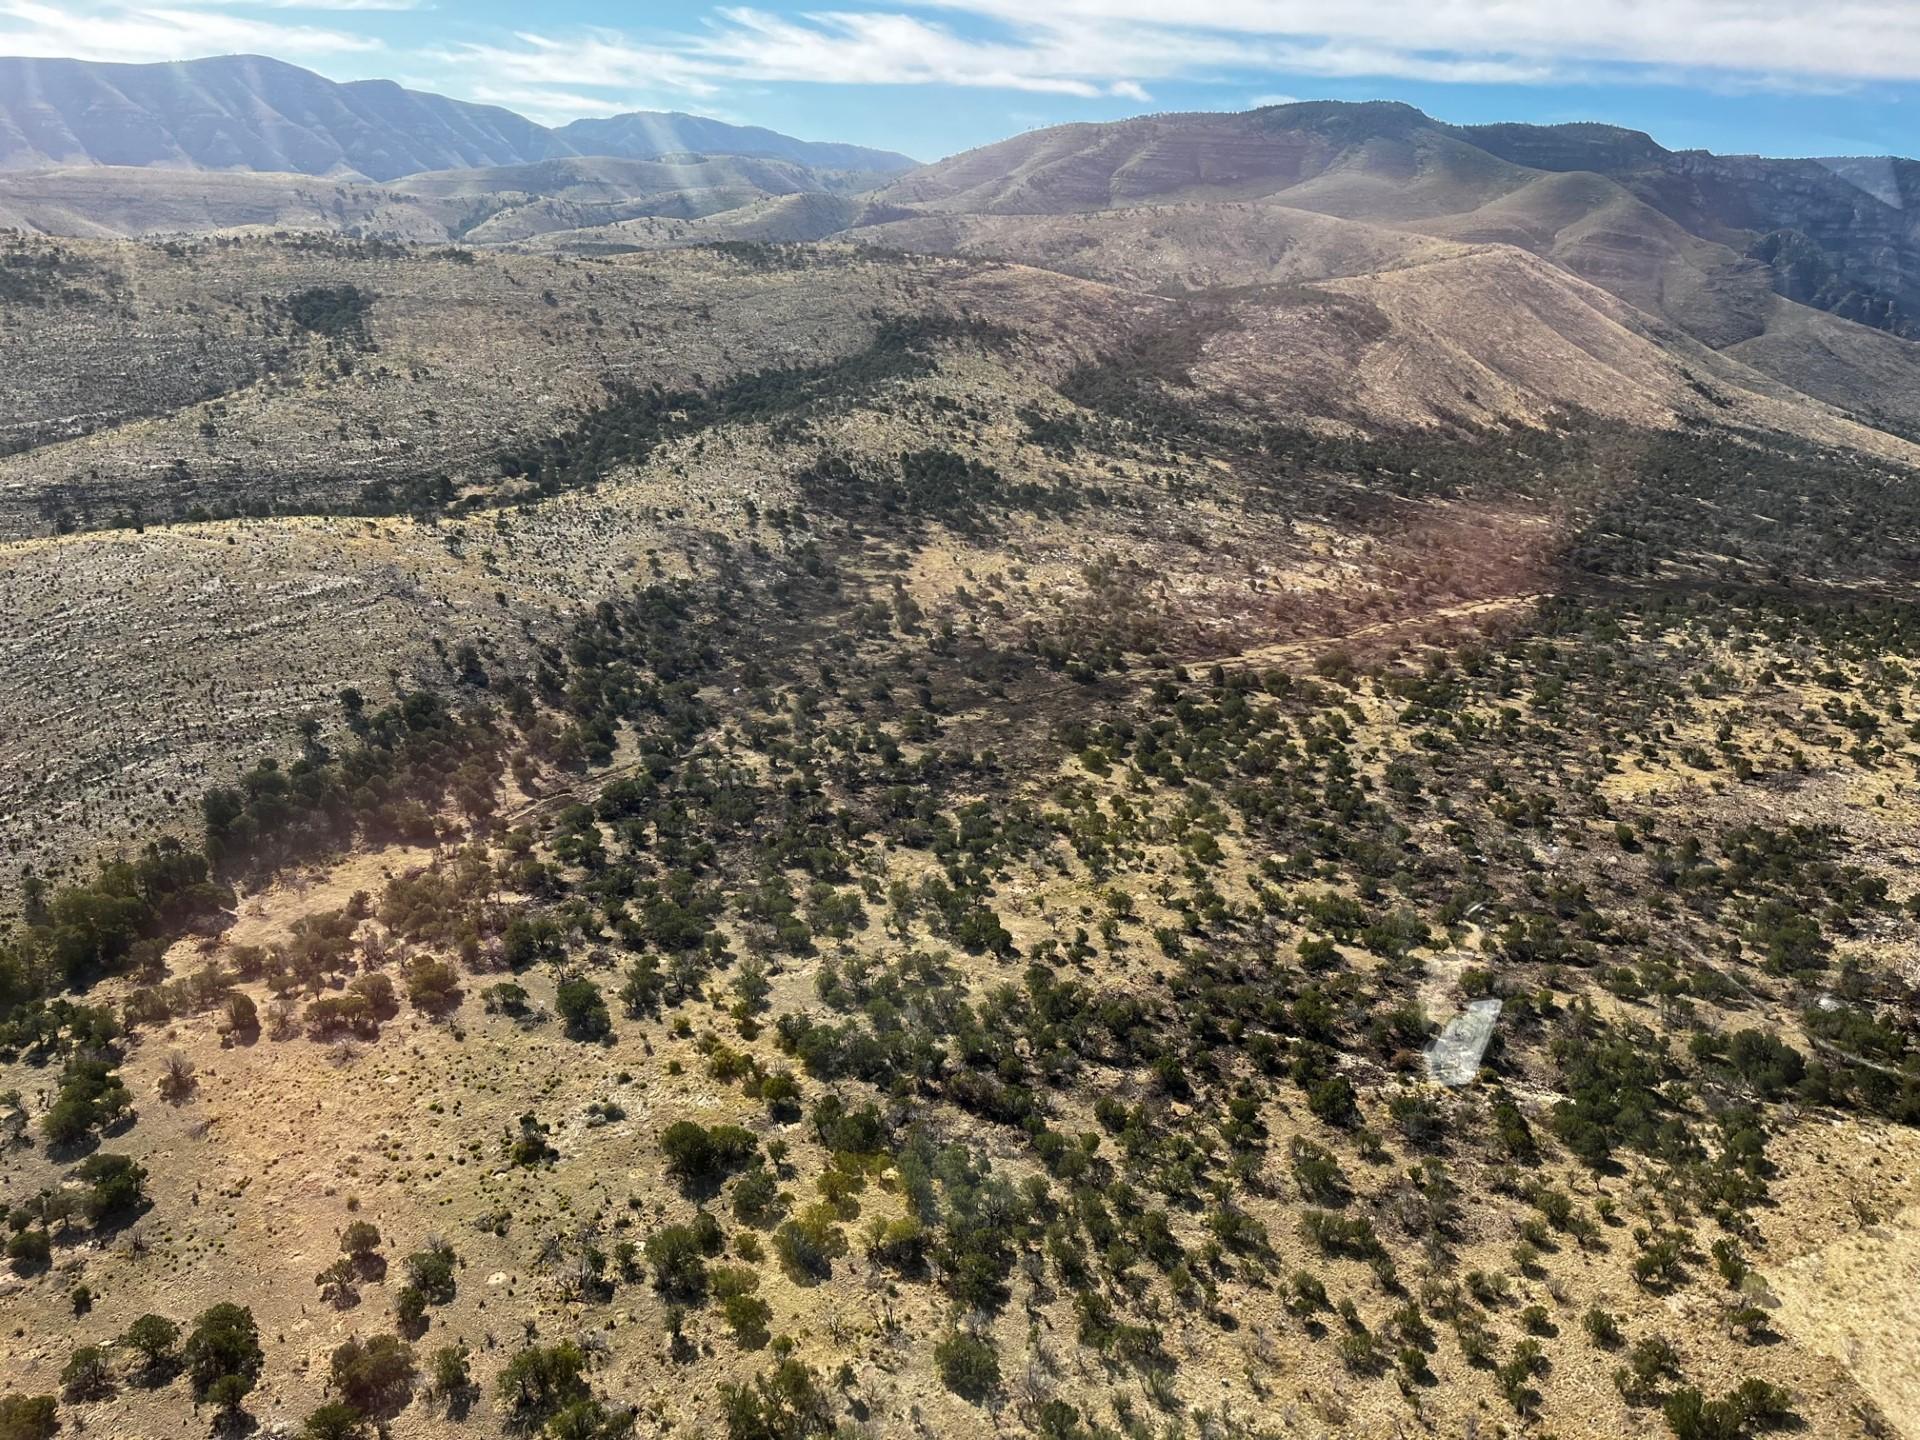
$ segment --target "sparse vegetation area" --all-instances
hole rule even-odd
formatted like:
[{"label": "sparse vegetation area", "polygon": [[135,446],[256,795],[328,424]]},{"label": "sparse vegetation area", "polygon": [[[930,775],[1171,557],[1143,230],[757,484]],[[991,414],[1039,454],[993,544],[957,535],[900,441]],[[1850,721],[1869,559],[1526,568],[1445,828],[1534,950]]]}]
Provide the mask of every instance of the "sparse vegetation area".
[{"label": "sparse vegetation area", "polygon": [[[1757,430],[1640,430],[1564,411],[1537,428],[1301,429],[1206,396],[1199,379],[1234,313],[1093,342],[1019,328],[994,267],[807,253],[810,280],[880,287],[834,345],[657,384],[609,378],[390,520],[307,515],[343,567],[373,548],[400,613],[452,615],[438,650],[318,681],[283,744],[249,744],[88,866],[26,876],[0,947],[0,1111],[9,1284],[0,1435],[102,1427],[116,1406],[156,1433],[258,1424],[313,1437],[430,1433],[782,1437],[1002,1430],[1047,1437],[1441,1433],[1750,1435],[1870,1433],[1888,1390],[1823,1331],[1806,1260],[1869,1241],[1911,1264],[1920,1164],[1914,865],[1920,693],[1911,473],[1893,461]],[[335,277],[276,289],[331,365],[401,364],[408,257],[311,256]],[[539,258],[527,304],[578,326],[621,266]],[[1471,1001],[1500,1011],[1466,1084],[1436,1084],[1423,1053]],[[672,261],[772,285],[803,257],[736,248]],[[187,527],[154,543],[239,547],[254,530]],[[592,583],[540,588],[580,548]],[[426,601],[428,557],[467,579]]]}]

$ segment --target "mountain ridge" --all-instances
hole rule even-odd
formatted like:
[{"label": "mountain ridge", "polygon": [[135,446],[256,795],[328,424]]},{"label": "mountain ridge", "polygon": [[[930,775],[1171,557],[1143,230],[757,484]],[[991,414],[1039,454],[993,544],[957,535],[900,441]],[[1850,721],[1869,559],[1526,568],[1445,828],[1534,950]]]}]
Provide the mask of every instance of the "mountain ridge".
[{"label": "mountain ridge", "polygon": [[1920,190],[1920,167],[1909,161],[1784,159],[1668,149],[1644,133],[1606,124],[1452,126],[1403,103],[1313,101],[1240,112],[1178,112],[1030,132],[916,169],[875,192],[875,200],[927,213],[1061,214],[1153,204],[1254,198],[1350,219],[1415,227],[1445,216],[1451,223],[1551,174],[1592,173],[1695,238],[1726,250],[1722,267],[1730,278],[1765,268],[1775,293],[1906,339],[1920,333],[1920,211],[1903,203]]},{"label": "mountain ridge", "polygon": [[0,173],[110,165],[184,170],[236,170],[386,181],[426,171],[519,164],[594,154],[639,159],[699,151],[775,157],[826,168],[895,172],[912,166],[910,157],[864,147],[801,140],[772,131],[672,112],[637,112],[550,129],[502,107],[456,100],[382,79],[338,82],[268,56],[239,55],[149,65],[0,56]]}]

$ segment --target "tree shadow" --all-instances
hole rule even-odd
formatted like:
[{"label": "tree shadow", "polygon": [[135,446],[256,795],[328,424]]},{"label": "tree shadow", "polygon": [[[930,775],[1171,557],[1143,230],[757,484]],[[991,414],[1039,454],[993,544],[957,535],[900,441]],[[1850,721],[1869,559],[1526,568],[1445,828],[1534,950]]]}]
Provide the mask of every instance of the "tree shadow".
[{"label": "tree shadow", "polygon": [[142,1196],[138,1203],[132,1206],[102,1215],[93,1222],[92,1235],[103,1244],[110,1244],[154,1210],[154,1202],[151,1197]]},{"label": "tree shadow", "polygon": [[184,1368],[184,1363],[178,1356],[164,1356],[155,1361],[140,1360],[128,1374],[129,1383],[140,1389],[161,1389],[171,1385]]},{"label": "tree shadow", "polygon": [[48,1140],[45,1151],[47,1159],[57,1165],[64,1166],[76,1163],[101,1148],[103,1137],[111,1132],[103,1131],[98,1134],[89,1131],[84,1134],[62,1141]]}]

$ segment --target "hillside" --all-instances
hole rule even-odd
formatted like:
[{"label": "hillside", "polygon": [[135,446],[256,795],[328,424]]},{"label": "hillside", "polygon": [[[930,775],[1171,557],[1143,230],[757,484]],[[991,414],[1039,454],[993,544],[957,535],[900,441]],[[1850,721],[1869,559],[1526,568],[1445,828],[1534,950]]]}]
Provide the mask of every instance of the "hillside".
[{"label": "hillside", "polygon": [[1389,270],[1430,258],[1464,253],[1470,248],[1385,227],[1343,221],[1275,205],[1225,201],[1216,204],[1164,205],[1059,216],[979,216],[943,213],[865,223],[847,233],[850,241],[906,250],[1013,259],[1061,272],[1167,294],[1302,283]]},{"label": "hillside", "polygon": [[774,195],[829,188],[846,192],[866,188],[867,173],[820,170],[785,161],[735,154],[712,156],[686,155],[662,161],[598,157],[551,160],[529,165],[429,172],[404,178],[390,187],[400,193],[431,200],[469,200],[512,195],[579,203],[617,203],[638,195],[731,186]]},{"label": "hillside", "polygon": [[[782,196],[813,196],[833,203],[873,182],[871,172],[814,171],[788,162],[739,156],[657,159],[569,158],[524,165],[424,172],[381,186],[362,181],[239,172],[172,172],[109,166],[0,174],[0,228],[71,237],[170,237],[282,231],[342,236],[403,244],[495,245],[522,242],[555,232],[606,227],[646,215],[688,219],[736,211]],[[839,230],[858,210],[829,209],[839,219],[824,230]]]},{"label": "hillside", "polygon": [[[1630,131],[1458,132],[1403,106],[1313,106],[1042,131],[886,181],[773,156],[546,157],[386,179],[78,166],[1,178],[0,374],[0,1159],[0,1438],[752,1440],[1266,1440],[1920,1437],[1911,1339],[1920,1289],[1920,417],[1910,339],[1815,304],[1743,238],[1780,176],[1673,155]],[[1688,167],[1754,193],[1707,213],[1651,181]]]},{"label": "hillside", "polygon": [[713,158],[689,157],[660,161],[577,159],[544,162],[536,166],[430,173],[399,182],[397,189],[419,198],[447,223],[448,233],[471,245],[514,243],[585,230],[613,235],[623,223],[644,217],[688,221],[714,215],[742,215],[757,205],[792,200],[824,203],[835,222],[815,227],[821,236],[844,226],[846,197],[871,185],[874,173],[813,170],[787,161],[733,155]]},{"label": "hillside", "polygon": [[1790,161],[1666,151],[1646,136],[1601,125],[1450,127],[1400,105],[1315,102],[1227,115],[1165,115],[1101,126],[1070,126],[1029,134],[927,166],[876,192],[875,201],[934,211],[1059,214],[1161,201],[1270,197],[1293,208],[1420,229],[1504,205],[1509,222],[1541,202],[1565,224],[1572,191],[1540,182],[1540,176],[1603,176],[1613,184],[1588,190],[1580,208],[1619,215],[1623,201],[1639,201],[1639,218],[1628,217],[1624,234],[1657,253],[1673,250],[1676,233],[1721,250],[1718,269],[1757,274],[1785,297],[1897,334],[1907,333],[1917,293],[1911,289],[1920,236],[1913,214],[1837,173],[1836,162]]},{"label": "hillside", "polygon": [[[1845,161],[1793,163],[1668,151],[1645,135],[1604,126],[1445,126],[1404,105],[1315,103],[1233,114],[1173,115],[1033,132],[896,177],[892,158],[827,146],[797,151],[754,134],[687,128],[679,117],[636,116],[567,130],[613,149],[722,144],[752,152],[645,160],[567,156],[564,135],[548,147],[557,158],[414,174],[386,186],[268,176],[166,179],[113,167],[0,176],[0,221],[30,231],[78,236],[214,234],[300,229],[404,243],[531,246],[591,255],[708,243],[794,243],[836,238],[1007,259],[1171,293],[1220,285],[1292,283],[1393,265],[1425,240],[1518,246],[1609,292],[1730,361],[1746,377],[1907,435],[1920,425],[1905,334],[1910,214],[1900,203],[1899,165],[1874,161],[1877,181],[1856,184]],[[1875,329],[1902,342],[1883,347],[1852,332]]]},{"label": "hillside", "polygon": [[444,218],[412,196],[364,182],[241,172],[177,172],[127,167],[90,166],[85,168],[0,174],[0,227],[28,233],[95,239],[206,234],[260,230],[372,236],[398,243],[447,243],[452,234]]},{"label": "hillside", "polygon": [[292,65],[257,56],[239,56],[159,65],[117,65],[64,60],[0,58],[0,170],[63,168],[91,164],[197,170],[243,170],[388,179],[420,170],[516,162],[543,157],[551,145],[545,129],[498,107],[471,105],[377,81],[337,84]]},{"label": "hillside", "polygon": [[[1607,290],[1646,315],[1783,389],[1842,407],[1852,415],[1909,434],[1920,415],[1909,380],[1915,352],[1904,320],[1914,223],[1909,212],[1843,177],[1848,162],[1783,162],[1667,151],[1645,136],[1600,125],[1447,127],[1406,106],[1318,103],[1233,114],[1174,115],[1029,133],[916,171],[874,192],[852,239],[1017,260],[1171,291],[1355,273],[1367,263],[1391,268],[1415,238],[1519,247]],[[1898,199],[1899,163],[1874,163],[1885,194]],[[1304,212],[1328,217],[1308,234]]]},{"label": "hillside", "polygon": [[853,145],[799,140],[762,127],[742,126],[678,112],[633,112],[604,118],[582,118],[555,130],[555,140],[573,153],[584,156],[661,157],[686,154],[720,154],[779,159],[820,170],[865,171],[887,176],[912,167],[915,162],[900,153]]}]

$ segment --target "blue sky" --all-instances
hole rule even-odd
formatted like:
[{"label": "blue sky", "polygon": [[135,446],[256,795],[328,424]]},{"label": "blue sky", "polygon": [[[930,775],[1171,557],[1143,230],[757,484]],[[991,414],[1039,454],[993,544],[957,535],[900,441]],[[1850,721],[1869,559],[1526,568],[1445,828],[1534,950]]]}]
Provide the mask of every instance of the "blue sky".
[{"label": "blue sky", "polygon": [[0,53],[149,61],[244,51],[274,55],[339,79],[382,77],[468,99],[504,104],[548,123],[633,109],[676,109],[769,126],[807,138],[852,140],[930,159],[1038,126],[1180,109],[1240,109],[1285,98],[1402,99],[1452,122],[1602,120],[1646,130],[1668,146],[1777,154],[1920,153],[1911,117],[1920,104],[1920,0],[1325,0],[827,0],[811,4],[614,3],[602,0],[158,0],[0,0]]}]

